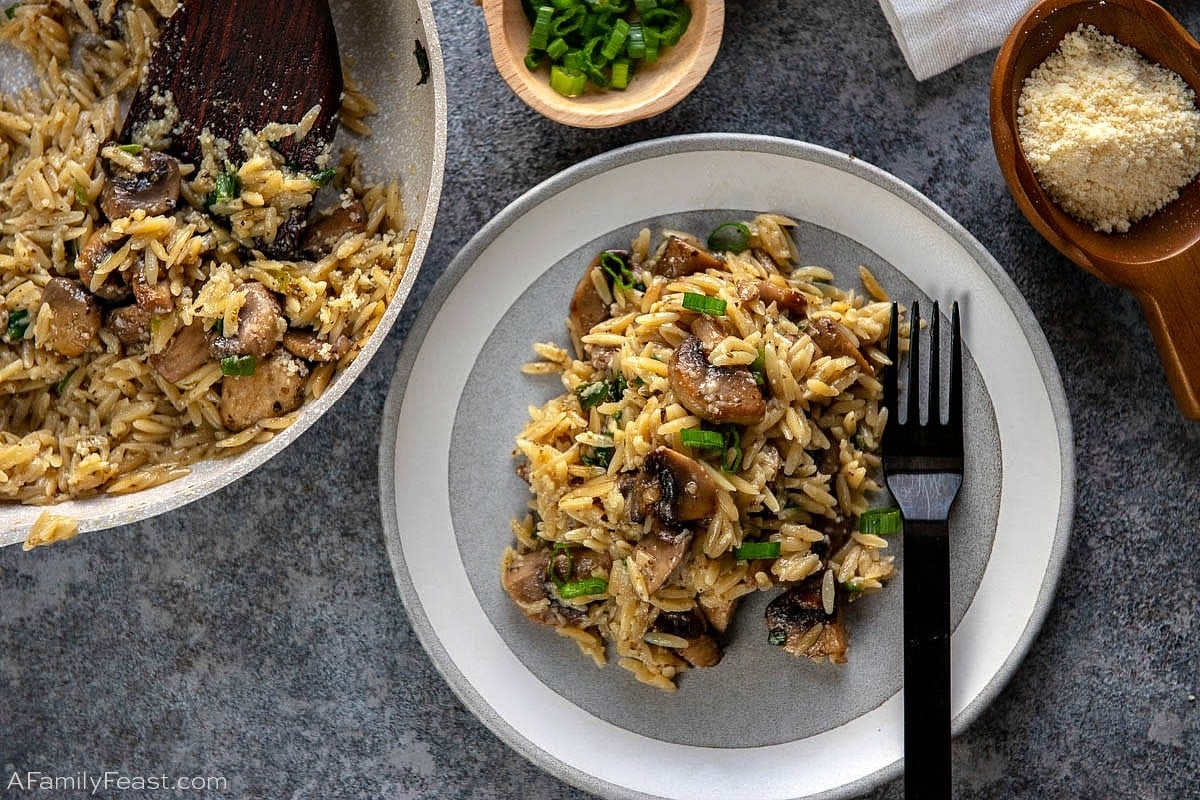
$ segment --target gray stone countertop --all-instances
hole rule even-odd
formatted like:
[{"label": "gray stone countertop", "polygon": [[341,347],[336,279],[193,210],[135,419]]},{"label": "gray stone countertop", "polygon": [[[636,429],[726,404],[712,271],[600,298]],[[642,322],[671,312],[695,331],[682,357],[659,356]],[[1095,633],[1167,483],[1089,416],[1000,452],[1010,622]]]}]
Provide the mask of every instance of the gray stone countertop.
[{"label": "gray stone countertop", "polygon": [[[988,130],[987,92],[994,53],[985,54],[922,84],[911,77],[875,0],[739,0],[728,4],[725,41],[708,77],[684,103],[652,120],[605,132],[568,129],[543,119],[520,103],[492,69],[482,14],[469,0],[434,0],[449,86],[449,149],[442,202],[434,238],[410,306],[356,387],[289,449],[244,480],[171,514],[28,554],[13,546],[0,552],[0,797],[56,797],[9,788],[13,772],[223,776],[227,785],[199,796],[263,798],[586,798],[523,760],[474,719],[447,688],[414,635],[395,588],[381,534],[376,461],[383,402],[400,345],[433,281],[477,229],[525,190],[571,164],[621,145],[676,133],[704,131],[756,132],[804,140],[853,154],[901,177],[943,207],[987,247],[1023,293],[1048,337],[1069,397],[1077,450],[1077,511],[1061,584],[1045,624],[1011,682],[952,747],[957,798],[1137,798],[1175,800],[1200,794],[1200,626],[1198,622],[1200,429],[1176,411],[1138,306],[1131,296],[1101,284],[1060,257],[1024,220],[1007,192],[995,162]],[[1171,0],[1164,3],[1192,32],[1200,35],[1200,4]],[[903,787],[894,781],[868,796],[899,799]],[[121,799],[171,793],[123,791]]]}]

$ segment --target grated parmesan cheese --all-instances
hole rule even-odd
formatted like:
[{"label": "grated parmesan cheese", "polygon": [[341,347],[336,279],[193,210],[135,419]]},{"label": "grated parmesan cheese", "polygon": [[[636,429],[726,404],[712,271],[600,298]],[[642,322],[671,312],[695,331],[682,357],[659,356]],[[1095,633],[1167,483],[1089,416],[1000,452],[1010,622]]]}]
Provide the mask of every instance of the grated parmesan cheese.
[{"label": "grated parmesan cheese", "polygon": [[1018,104],[1018,128],[1022,149],[1042,187],[1064,211],[1103,232],[1127,232],[1131,224],[1159,210],[1178,195],[1178,191],[1200,173],[1200,113],[1195,104],[1195,93],[1178,74],[1148,61],[1135,50],[1090,26],[1079,26],[1024,82]]}]

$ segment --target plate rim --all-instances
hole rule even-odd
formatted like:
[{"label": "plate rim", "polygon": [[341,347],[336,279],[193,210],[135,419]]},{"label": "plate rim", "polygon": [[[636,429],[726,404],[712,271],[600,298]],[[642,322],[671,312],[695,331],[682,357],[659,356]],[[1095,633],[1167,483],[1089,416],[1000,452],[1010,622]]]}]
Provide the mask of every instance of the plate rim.
[{"label": "plate rim", "polygon": [[[981,691],[952,719],[952,735],[960,735],[1004,689],[1036,639],[1052,604],[1068,548],[1075,505],[1075,462],[1072,419],[1058,367],[1042,328],[1014,282],[985,247],[946,211],[902,179],[862,159],[816,144],[777,136],[741,133],[691,133],[651,139],[600,153],[550,176],[521,194],[478,230],[449,263],[426,298],[399,352],[383,411],[379,459],[380,505],[384,542],[390,558],[394,580],[415,634],[438,672],[467,709],[510,748],[555,777],[581,789],[618,800],[654,800],[659,797],[613,784],[550,755],[513,728],[467,680],[446,650],[432,626],[412,582],[401,544],[396,499],[395,447],[400,415],[408,380],[431,325],[452,292],[487,247],[528,212],[571,187],[612,168],[685,152],[721,151],[762,153],[817,162],[862,179],[892,194],[932,221],[970,254],[1020,322],[1044,383],[1057,428],[1061,458],[1061,500],[1055,533],[1033,609],[1010,653]],[[808,800],[828,800],[856,796],[902,774],[903,758],[892,764],[832,789],[804,797]]]}]

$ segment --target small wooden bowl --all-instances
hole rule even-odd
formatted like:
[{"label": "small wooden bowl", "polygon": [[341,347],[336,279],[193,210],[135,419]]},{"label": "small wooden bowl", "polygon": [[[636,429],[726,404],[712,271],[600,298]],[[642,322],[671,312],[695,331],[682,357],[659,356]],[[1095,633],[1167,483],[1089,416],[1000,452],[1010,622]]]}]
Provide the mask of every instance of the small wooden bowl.
[{"label": "small wooden bowl", "polygon": [[992,77],[990,97],[991,128],[997,160],[1015,201],[1030,223],[1063,255],[1102,280],[1133,293],[1141,303],[1179,407],[1187,418],[1200,419],[1200,181],[1194,180],[1180,191],[1180,196],[1158,212],[1134,224],[1127,234],[1105,234],[1069,216],[1045,194],[1020,148],[1017,124],[1017,105],[1024,80],[1078,25],[1087,24],[1138,50],[1145,58],[1179,74],[1200,95],[1200,46],[1168,12],[1151,0],[1042,0],[1019,20],[1000,50]]},{"label": "small wooden bowl", "polygon": [[494,62],[504,80],[525,103],[543,115],[558,122],[580,128],[608,128],[651,117],[672,107],[689,94],[705,76],[719,49],[724,27],[724,0],[687,0],[693,17],[685,34],[675,46],[665,49],[656,63],[635,72],[627,89],[621,90],[589,90],[577,97],[564,97],[550,87],[547,66],[531,72],[524,64],[531,27],[519,0],[482,0],[482,7],[488,30]]}]

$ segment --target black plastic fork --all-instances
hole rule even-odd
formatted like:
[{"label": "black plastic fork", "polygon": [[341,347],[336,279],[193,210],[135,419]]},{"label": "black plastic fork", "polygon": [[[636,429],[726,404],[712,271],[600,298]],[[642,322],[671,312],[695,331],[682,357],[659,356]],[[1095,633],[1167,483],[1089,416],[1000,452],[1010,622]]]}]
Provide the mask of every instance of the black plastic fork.
[{"label": "black plastic fork", "polygon": [[963,451],[962,354],[958,303],[954,302],[951,320],[951,356],[946,420],[941,415],[940,344],[938,303],[933,304],[930,326],[930,353],[925,393],[926,419],[921,421],[920,305],[915,301],[911,307],[906,408],[906,419],[900,420],[898,352],[898,308],[893,302],[888,348],[891,364],[884,376],[884,405],[890,413],[883,441],[883,466],[887,485],[903,513],[904,581],[904,739],[906,800],[948,800],[951,796],[950,727],[950,671],[949,512],[962,483]]}]

